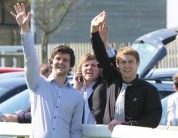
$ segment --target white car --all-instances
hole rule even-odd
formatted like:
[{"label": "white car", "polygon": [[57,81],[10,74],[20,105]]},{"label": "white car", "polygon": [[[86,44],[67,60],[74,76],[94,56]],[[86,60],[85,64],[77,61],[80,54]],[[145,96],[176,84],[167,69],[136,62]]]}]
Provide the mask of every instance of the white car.
[{"label": "white car", "polygon": [[178,68],[154,68],[156,69],[151,69],[151,71],[143,78],[147,79],[158,80],[169,81],[173,81],[173,77],[177,72],[178,74]]},{"label": "white car", "polygon": [[175,96],[173,95],[177,93],[174,93],[166,97],[161,100],[162,107],[163,111],[162,109],[162,115],[161,120],[159,124],[162,125],[167,125],[167,103],[168,99],[172,96]]}]

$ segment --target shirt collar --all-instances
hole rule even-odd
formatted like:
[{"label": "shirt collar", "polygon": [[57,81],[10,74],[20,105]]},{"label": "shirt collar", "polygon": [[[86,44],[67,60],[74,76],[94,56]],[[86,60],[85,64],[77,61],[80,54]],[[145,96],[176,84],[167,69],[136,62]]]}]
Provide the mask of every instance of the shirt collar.
[{"label": "shirt collar", "polygon": [[88,89],[93,88],[93,87],[96,82],[97,81],[94,82],[91,84],[90,85],[87,89],[87,86],[85,84],[83,87],[84,90]]},{"label": "shirt collar", "polygon": [[[139,82],[139,76],[137,75],[135,79],[128,83],[131,84],[133,86],[137,85]],[[123,81],[123,80],[121,81],[125,83],[127,83]]]},{"label": "shirt collar", "polygon": [[139,83],[139,76],[137,75],[135,79],[132,81],[131,82],[132,85],[135,86]]},{"label": "shirt collar", "polygon": [[[64,86],[68,86],[70,89],[72,86],[69,82],[68,78],[66,76],[66,80],[65,84],[61,85]],[[48,78],[49,83],[50,82],[55,81],[56,83],[56,81],[52,74],[51,73],[49,77]]]}]

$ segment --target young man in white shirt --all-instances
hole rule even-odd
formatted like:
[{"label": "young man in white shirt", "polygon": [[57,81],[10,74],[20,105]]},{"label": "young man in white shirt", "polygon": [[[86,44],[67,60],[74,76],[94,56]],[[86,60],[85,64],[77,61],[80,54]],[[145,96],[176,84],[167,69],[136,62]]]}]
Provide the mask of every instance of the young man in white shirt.
[{"label": "young man in white shirt", "polygon": [[16,14],[12,12],[11,13],[15,18],[18,24],[21,28],[21,35],[25,61],[25,75],[28,88],[30,92],[31,107],[32,123],[32,130],[31,137],[34,138],[81,138],[82,121],[83,99],[81,93],[72,87],[69,82],[67,78],[68,74],[71,70],[75,63],[75,58],[73,50],[67,46],[63,45],[56,47],[53,51],[49,60],[49,62],[52,68],[52,72],[48,78],[42,77],[39,72],[39,65],[32,37],[29,26],[30,17],[30,13],[26,14],[25,7],[23,3],[21,4],[17,3],[14,7]]},{"label": "young man in white shirt", "polygon": [[174,83],[174,87],[173,85],[175,92],[176,90],[176,94],[175,94],[168,99],[167,106],[167,125],[170,126],[178,126],[178,73],[176,73],[173,78]]}]

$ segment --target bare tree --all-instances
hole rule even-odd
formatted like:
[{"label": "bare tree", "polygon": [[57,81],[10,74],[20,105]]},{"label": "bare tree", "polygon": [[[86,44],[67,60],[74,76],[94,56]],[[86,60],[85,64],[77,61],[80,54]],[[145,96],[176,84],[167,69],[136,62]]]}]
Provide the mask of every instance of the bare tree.
[{"label": "bare tree", "polygon": [[[18,2],[21,3],[21,2],[25,3],[25,5],[28,12],[31,6],[32,15],[32,19],[31,22],[34,21],[35,21],[35,25],[37,25],[42,31],[41,43],[41,47],[42,51],[41,50],[42,57],[41,55],[42,62],[47,62],[48,59],[47,54],[48,53],[47,48],[49,41],[49,35],[55,32],[60,27],[70,10],[74,10],[79,7],[80,7],[80,11],[81,10],[87,7],[91,4],[91,0],[89,2],[86,0],[6,0],[6,8],[10,11],[11,11],[14,4]],[[70,26],[69,23],[64,23],[69,25],[67,26],[69,27]],[[83,5],[82,6],[80,5],[83,1]],[[32,25],[31,28],[33,27]]]},{"label": "bare tree", "polygon": [[62,23],[69,11],[74,5],[78,0],[36,0],[33,6],[34,13],[32,16],[35,21],[37,25],[42,31],[42,37],[41,41],[42,51],[42,62],[46,62],[48,60],[47,53],[47,48],[49,40],[49,35],[58,29],[59,27]]}]

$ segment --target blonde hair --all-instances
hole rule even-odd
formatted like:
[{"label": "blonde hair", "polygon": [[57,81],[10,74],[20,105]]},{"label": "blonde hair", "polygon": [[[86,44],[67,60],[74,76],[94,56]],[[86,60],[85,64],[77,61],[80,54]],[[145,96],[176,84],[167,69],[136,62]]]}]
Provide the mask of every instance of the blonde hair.
[{"label": "blonde hair", "polygon": [[86,54],[83,56],[82,56],[80,61],[79,62],[78,66],[77,71],[81,71],[83,64],[87,61],[92,60],[96,60],[96,59],[95,55],[91,54],[92,53],[88,53]]},{"label": "blonde hair", "polygon": [[134,49],[128,46],[124,47],[118,50],[117,52],[116,59],[116,63],[119,63],[119,61],[123,55],[132,55],[134,58],[135,56],[135,58],[137,62],[140,61],[139,53]]}]

